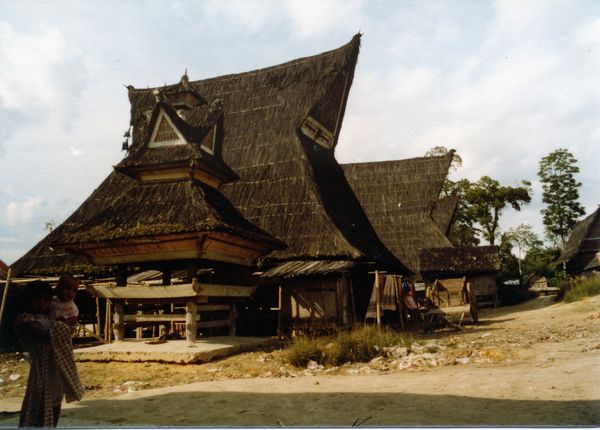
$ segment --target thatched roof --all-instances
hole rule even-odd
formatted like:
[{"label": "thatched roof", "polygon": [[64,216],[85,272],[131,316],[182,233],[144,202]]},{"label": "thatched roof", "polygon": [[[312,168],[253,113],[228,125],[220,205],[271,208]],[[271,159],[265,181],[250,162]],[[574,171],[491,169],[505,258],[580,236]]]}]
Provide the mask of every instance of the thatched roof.
[{"label": "thatched roof", "polygon": [[8,275],[8,265],[6,265],[1,259],[0,262],[0,279],[6,279]]},{"label": "thatched roof", "polygon": [[496,246],[483,246],[479,247],[452,247],[430,248],[422,249],[419,253],[419,268],[424,277],[447,275],[458,276],[469,274],[482,273],[493,273],[498,271],[500,267],[499,248]]},{"label": "thatched roof", "polygon": [[275,278],[279,277],[284,278],[288,278],[300,276],[322,275],[351,270],[357,263],[353,261],[336,260],[332,261],[326,260],[296,260],[292,261],[284,262],[260,274],[261,277],[268,278]]},{"label": "thatched roof", "polygon": [[[221,161],[239,176],[239,180],[221,185],[220,191],[245,220],[287,244],[287,248],[271,255],[271,260],[317,259],[365,260],[376,261],[402,271],[406,269],[380,241],[333,156],[359,51],[360,36],[356,35],[349,43],[335,50],[255,71],[190,82],[190,86],[210,105],[220,104],[223,117]],[[102,225],[98,217],[99,209],[104,210],[130,191],[130,178],[114,171],[73,215],[53,232],[51,240],[66,232],[77,230],[77,224],[90,222]],[[157,105],[154,90],[129,88],[133,134],[131,153],[135,155],[144,142],[150,124],[146,113]],[[309,115],[333,133],[332,149],[326,149],[303,136],[299,129]],[[22,272],[38,267],[42,261],[36,258],[49,252],[38,248],[51,242],[46,238],[15,264]],[[180,84],[161,88],[167,93]]]},{"label": "thatched roof", "polygon": [[[423,157],[401,160],[346,164],[342,166],[348,180],[381,240],[398,258],[414,272],[418,272],[418,251],[422,248],[429,247],[452,246],[445,234],[457,204],[457,198],[451,198],[439,202],[438,198],[449,169],[453,154],[452,151],[445,156]],[[436,221],[431,215],[436,212]]]},{"label": "thatched roof", "polygon": [[456,210],[460,197],[457,195],[452,195],[454,196],[443,197],[439,199],[436,203],[434,208],[432,212],[432,218],[440,230],[445,235],[447,235],[451,225],[452,219]]},{"label": "thatched roof", "polygon": [[106,207],[99,207],[92,218],[74,228],[70,228],[56,240],[62,244],[74,244],[82,242],[106,241],[164,234],[187,233],[210,231],[228,232],[248,239],[272,244],[283,249],[285,245],[246,220],[219,191],[199,181],[191,179],[184,179],[165,182],[140,182],[133,180],[128,181],[128,187]]},{"label": "thatched roof", "polygon": [[[599,208],[582,220],[575,224],[563,251],[556,263],[568,262],[573,259],[581,252],[591,252],[590,260],[596,251],[600,250],[600,208]],[[597,244],[590,243],[595,240]]]}]

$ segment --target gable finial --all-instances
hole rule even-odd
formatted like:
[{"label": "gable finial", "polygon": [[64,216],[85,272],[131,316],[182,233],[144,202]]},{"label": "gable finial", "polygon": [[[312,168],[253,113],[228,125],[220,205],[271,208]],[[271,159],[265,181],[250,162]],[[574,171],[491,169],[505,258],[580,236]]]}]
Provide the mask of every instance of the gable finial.
[{"label": "gable finial", "polygon": [[183,72],[183,76],[181,78],[181,83],[185,89],[189,89],[190,81],[187,74],[187,66],[185,69],[185,72]]}]

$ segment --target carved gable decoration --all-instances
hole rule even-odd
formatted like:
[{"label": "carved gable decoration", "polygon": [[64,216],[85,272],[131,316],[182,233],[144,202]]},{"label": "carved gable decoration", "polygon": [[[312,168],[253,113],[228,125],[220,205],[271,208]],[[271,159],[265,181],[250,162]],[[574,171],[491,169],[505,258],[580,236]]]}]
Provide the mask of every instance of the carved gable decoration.
[{"label": "carved gable decoration", "polygon": [[172,123],[168,117],[163,111],[161,111],[157,120],[148,145],[149,148],[186,144],[187,142]]}]

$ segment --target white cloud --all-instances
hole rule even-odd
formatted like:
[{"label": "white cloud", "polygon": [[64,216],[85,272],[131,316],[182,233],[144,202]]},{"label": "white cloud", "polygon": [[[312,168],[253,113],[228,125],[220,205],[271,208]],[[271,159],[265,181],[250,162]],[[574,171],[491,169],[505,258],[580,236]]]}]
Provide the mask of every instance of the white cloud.
[{"label": "white cloud", "polygon": [[0,21],[0,96],[0,110],[6,116],[11,114],[11,121],[5,119],[0,123],[9,130],[18,128],[25,118],[36,122],[37,126],[45,122],[60,127],[69,127],[77,117],[78,107],[78,97],[82,90],[85,73],[82,62],[77,53],[67,44],[61,31],[56,27],[41,28],[38,33],[27,34],[19,31],[9,23]]},{"label": "white cloud", "polygon": [[268,18],[274,11],[277,2],[266,0],[232,0],[228,1],[214,0],[210,0],[203,3],[203,8],[202,12],[206,22],[209,22],[217,28],[224,27],[226,23],[240,26],[251,32],[259,31],[264,25]]},{"label": "white cloud", "polygon": [[71,147],[69,148],[72,155],[76,157],[80,156],[80,155],[84,152],[80,150],[73,147]]},{"label": "white cloud", "polygon": [[305,39],[322,36],[333,31],[342,31],[352,34],[361,29],[365,22],[365,14],[363,9],[364,1],[360,0],[291,0],[283,3],[287,10],[295,36],[300,39]]},{"label": "white cloud", "polygon": [[0,243],[18,243],[19,241],[19,240],[14,238],[8,237],[0,236]]},{"label": "white cloud", "polygon": [[14,226],[26,224],[31,220],[37,210],[46,204],[45,200],[41,197],[37,196],[35,197],[27,197],[23,202],[12,201],[8,203],[6,210],[6,221],[10,226]]}]

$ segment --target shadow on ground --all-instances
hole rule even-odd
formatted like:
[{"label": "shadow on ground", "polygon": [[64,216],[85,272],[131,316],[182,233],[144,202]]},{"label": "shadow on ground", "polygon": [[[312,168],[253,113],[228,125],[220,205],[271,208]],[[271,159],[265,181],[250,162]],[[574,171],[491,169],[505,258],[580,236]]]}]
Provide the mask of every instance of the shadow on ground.
[{"label": "shadow on ground", "polygon": [[[61,426],[269,426],[350,426],[361,423],[365,426],[479,426],[598,425],[600,421],[600,400],[580,401],[507,400],[448,395],[423,395],[400,393],[316,393],[272,394],[229,392],[188,392],[166,394],[135,399],[105,400],[91,400],[80,403],[80,407],[64,410],[61,419]],[[293,384],[291,379],[280,382]],[[10,424],[5,421],[1,425]]]}]

